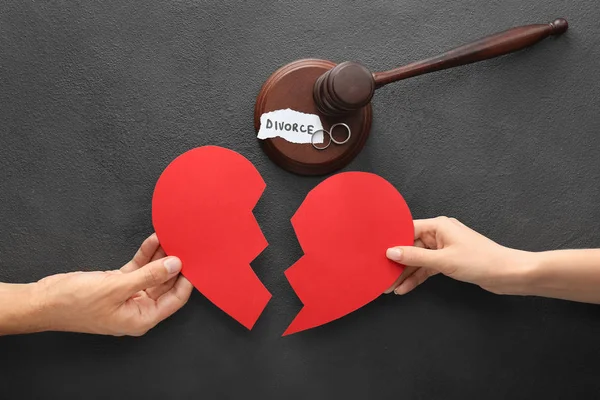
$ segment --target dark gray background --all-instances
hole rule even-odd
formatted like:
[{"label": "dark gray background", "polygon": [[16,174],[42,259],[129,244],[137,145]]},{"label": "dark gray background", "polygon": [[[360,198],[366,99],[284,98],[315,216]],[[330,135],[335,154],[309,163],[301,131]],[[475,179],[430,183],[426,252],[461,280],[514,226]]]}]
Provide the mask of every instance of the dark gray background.
[{"label": "dark gray background", "polygon": [[214,144],[237,150],[255,164],[269,186],[254,212],[270,244],[252,265],[274,297],[250,333],[196,292],[184,309],[140,339],[51,333],[0,338],[0,398],[146,398],[279,398],[528,399],[538,395],[547,398],[597,398],[600,393],[600,307],[538,298],[514,298],[492,295],[478,288],[437,277],[406,297],[386,296],[335,323],[284,339],[279,337],[301,307],[282,272],[302,255],[289,220],[309,190],[323,179],[294,176],[274,166],[260,150],[252,126],[254,100],[264,80],[280,65],[304,57],[361,61],[374,71],[392,68],[514,26],[568,18],[571,28],[563,37],[549,39],[529,50],[491,61],[416,78],[380,89],[374,99],[375,122],[366,148],[346,170],[374,171],[389,180],[403,193],[416,218],[451,215],[503,244],[529,250],[600,246],[599,67],[600,11],[596,0],[422,1],[418,0],[302,2],[264,1],[246,2],[156,1],[3,1],[0,10],[0,282],[27,282],[68,270],[117,268],[128,260],[151,231],[151,195],[158,176],[174,157],[196,146]]}]

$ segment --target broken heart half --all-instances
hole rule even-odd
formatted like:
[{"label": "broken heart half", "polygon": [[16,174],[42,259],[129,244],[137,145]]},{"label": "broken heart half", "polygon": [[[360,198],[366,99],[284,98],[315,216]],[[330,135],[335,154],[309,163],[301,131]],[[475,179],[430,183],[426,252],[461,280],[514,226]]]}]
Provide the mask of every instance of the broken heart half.
[{"label": "broken heart half", "polygon": [[252,328],[272,296],[251,269],[250,262],[266,248],[268,244],[252,212],[267,185],[252,163],[237,152],[214,146],[206,146],[193,149],[181,155],[169,164],[160,177],[155,188],[152,201],[152,218],[155,231],[166,254],[180,257],[183,265],[182,274],[209,300],[248,329]]},{"label": "broken heart half", "polygon": [[362,172],[348,172],[335,175],[322,182],[310,192],[291,220],[304,254],[296,263],[286,270],[285,275],[304,306],[285,332],[284,336],[325,324],[348,314],[376,299],[395,282],[405,268],[387,259],[385,254],[388,247],[401,245],[405,246],[414,244],[414,227],[410,210],[400,193],[386,180],[374,174]]}]

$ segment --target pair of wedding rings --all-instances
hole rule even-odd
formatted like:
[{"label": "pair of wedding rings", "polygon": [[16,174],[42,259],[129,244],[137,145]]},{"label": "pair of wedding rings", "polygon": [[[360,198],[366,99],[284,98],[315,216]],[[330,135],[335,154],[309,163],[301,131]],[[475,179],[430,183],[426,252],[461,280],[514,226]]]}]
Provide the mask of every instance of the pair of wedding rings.
[{"label": "pair of wedding rings", "polygon": [[[338,145],[342,145],[346,143],[350,140],[351,136],[351,129],[347,124],[343,123],[337,123],[332,125],[329,131],[324,129],[320,129],[314,132],[311,137],[311,143],[314,148],[318,150],[324,150],[330,146],[332,142]],[[333,137],[333,133],[334,129],[339,126],[344,127],[347,131],[347,137],[341,141],[337,140]],[[314,141],[315,139],[315,135],[320,132],[323,132],[324,140],[326,135],[330,138],[326,145],[322,146],[317,146]]]}]

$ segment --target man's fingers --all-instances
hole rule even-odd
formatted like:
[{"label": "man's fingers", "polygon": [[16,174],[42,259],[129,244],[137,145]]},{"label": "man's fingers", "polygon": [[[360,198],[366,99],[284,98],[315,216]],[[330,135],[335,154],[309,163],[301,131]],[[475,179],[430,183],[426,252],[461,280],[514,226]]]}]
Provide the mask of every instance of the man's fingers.
[{"label": "man's fingers", "polygon": [[193,287],[191,283],[183,276],[179,276],[171,289],[158,298],[156,302],[157,318],[157,323],[169,317],[186,304],[191,294]]},{"label": "man's fingers", "polygon": [[140,268],[145,265],[152,261],[154,256],[159,248],[160,247],[158,238],[156,234],[153,234],[145,240],[140,247],[132,259],[124,266],[121,269],[122,272],[130,272]]},{"label": "man's fingers", "polygon": [[[176,280],[177,276],[173,276],[175,277],[170,278],[167,282],[163,283],[158,286],[146,289],[146,293],[151,299],[156,300],[163,294],[172,288]],[[155,261],[166,257],[166,254],[160,245],[157,250],[151,260],[151,261]]]},{"label": "man's fingers", "polygon": [[467,226],[465,225],[457,219],[455,218],[449,218],[450,222],[451,222],[456,225],[458,226],[465,227]]},{"label": "man's fingers", "polygon": [[158,248],[152,257],[150,261],[153,261],[166,257],[166,253],[165,252],[159,244],[159,246]]},{"label": "man's fingers", "polygon": [[132,294],[136,292],[160,285],[166,282],[180,272],[182,265],[180,260],[176,257],[169,257],[157,260],[156,260],[134,271],[122,275],[122,280],[127,291]]},{"label": "man's fingers", "polygon": [[156,300],[169,291],[174,285],[178,277],[179,276],[174,276],[164,283],[159,285],[159,286],[149,288],[145,290],[147,294],[151,299]]}]

